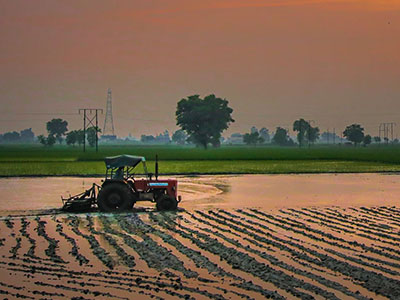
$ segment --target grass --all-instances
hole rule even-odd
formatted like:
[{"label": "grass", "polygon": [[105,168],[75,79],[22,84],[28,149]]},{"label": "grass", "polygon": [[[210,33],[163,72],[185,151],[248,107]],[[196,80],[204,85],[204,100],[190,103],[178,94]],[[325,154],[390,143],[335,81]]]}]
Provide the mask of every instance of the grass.
[{"label": "grass", "polygon": [[[0,176],[35,176],[76,175],[91,176],[104,174],[105,169],[103,161],[104,156],[124,154],[141,155],[147,157],[149,170],[154,170],[154,155],[159,154],[161,172],[167,174],[226,174],[233,173],[237,174],[294,173],[365,172],[400,172],[400,147],[393,146],[350,147],[341,146],[304,148],[260,147],[231,147],[227,146],[216,149],[205,150],[191,147],[161,146],[102,146],[97,154],[91,149],[84,154],[80,148],[60,146],[49,148],[45,148],[39,145],[22,146],[4,146],[0,147]],[[143,170],[138,168],[137,172],[142,174]]]}]

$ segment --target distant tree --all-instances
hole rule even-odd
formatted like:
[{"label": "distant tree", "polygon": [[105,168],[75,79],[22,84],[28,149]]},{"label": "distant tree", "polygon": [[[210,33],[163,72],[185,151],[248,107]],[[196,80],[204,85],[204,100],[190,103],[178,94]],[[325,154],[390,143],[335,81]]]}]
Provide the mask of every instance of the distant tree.
[{"label": "distant tree", "polygon": [[384,141],[387,145],[389,142],[389,138],[388,137],[384,137]]},{"label": "distant tree", "polygon": [[49,134],[48,137],[43,136],[45,135],[40,135],[39,134],[38,139],[41,144],[45,146],[49,146],[49,147],[54,145],[56,141],[56,139],[53,135]]},{"label": "distant tree", "polygon": [[375,136],[373,139],[375,143],[380,143],[381,142],[381,138],[379,136]]},{"label": "distant tree", "polygon": [[180,129],[176,131],[175,131],[173,135],[172,136],[172,141],[177,144],[182,145],[184,145],[186,141],[187,137],[187,135],[184,130]]},{"label": "distant tree", "polygon": [[251,133],[257,133],[255,132],[259,133],[258,129],[254,126],[252,126],[250,132]]},{"label": "distant tree", "polygon": [[360,127],[362,126],[358,124],[353,124],[348,126],[347,126],[343,133],[343,134],[349,141],[354,143],[355,146],[363,141],[364,137],[364,128]]},{"label": "distant tree", "polygon": [[290,138],[286,129],[279,127],[277,127],[273,139],[272,137],[272,142],[275,144],[282,146],[294,145],[292,144],[294,144],[292,140]]},{"label": "distant tree", "polygon": [[97,134],[101,132],[101,130],[97,127],[92,127],[94,126],[90,127],[86,130],[87,138],[88,143],[90,147],[94,147],[96,144],[96,140]]},{"label": "distant tree", "polygon": [[243,138],[243,142],[248,145],[253,145],[262,144],[264,141],[265,140],[261,137],[260,137],[258,132],[256,131],[253,132],[244,134]]},{"label": "distant tree", "polygon": [[264,127],[260,129],[259,133],[260,137],[264,139],[264,142],[269,143],[270,141],[270,137],[269,130],[266,128]]},{"label": "distant tree", "polygon": [[53,146],[56,142],[56,138],[55,136],[50,134],[50,136],[49,134],[46,140],[46,145],[49,146]]},{"label": "distant tree", "polygon": [[18,132],[14,131],[12,132],[8,132],[3,135],[3,141],[6,142],[11,142],[11,143],[20,141],[20,134]]},{"label": "distant tree", "polygon": [[369,135],[365,135],[363,139],[363,145],[366,146],[370,144],[371,144],[372,140],[372,137]]},{"label": "distant tree", "polygon": [[20,138],[22,142],[33,142],[35,136],[31,128],[27,129],[20,131]]},{"label": "distant tree", "polygon": [[303,146],[306,140],[305,133],[309,130],[310,126],[310,124],[302,118],[298,120],[296,120],[293,124],[293,130],[297,132],[298,132],[297,137],[298,142],[300,147]]},{"label": "distant tree", "polygon": [[395,139],[394,139],[392,143],[395,144],[399,144],[399,139],[397,138]]},{"label": "distant tree", "polygon": [[309,126],[306,131],[306,138],[308,142],[309,145],[314,143],[318,140],[320,133],[320,131],[318,127],[315,127]]},{"label": "distant tree", "polygon": [[79,146],[83,144],[85,139],[84,132],[84,131],[80,129],[81,130],[77,130],[76,133],[76,142],[77,142]]},{"label": "distant tree", "polygon": [[62,138],[68,130],[67,125],[68,127],[68,122],[64,120],[60,119],[52,119],[51,121],[47,122],[46,126],[49,134],[55,136],[59,143],[61,144],[62,142]]},{"label": "distant tree", "polygon": [[169,134],[169,132],[170,131],[166,130],[164,132],[160,134],[155,137],[155,142],[162,144],[169,144],[171,141]]},{"label": "distant tree", "polygon": [[72,145],[74,146],[77,142],[78,135],[78,131],[74,130],[69,132],[66,135],[66,141],[67,145]]},{"label": "distant tree", "polygon": [[234,121],[231,116],[233,110],[228,105],[228,101],[224,99],[219,98],[214,95],[210,95],[202,99],[197,95],[193,95],[179,101],[177,105],[176,115],[177,119],[177,125],[181,127],[189,136],[190,140],[196,144],[202,146],[206,149],[210,143],[214,146],[219,146],[221,134],[224,130],[228,128],[230,123]]},{"label": "distant tree", "polygon": [[141,142],[144,143],[154,143],[155,141],[155,137],[152,135],[141,135]]},{"label": "distant tree", "polygon": [[40,135],[36,138],[38,138],[38,140],[41,144],[45,146],[47,145],[47,141],[45,136],[44,135]]}]

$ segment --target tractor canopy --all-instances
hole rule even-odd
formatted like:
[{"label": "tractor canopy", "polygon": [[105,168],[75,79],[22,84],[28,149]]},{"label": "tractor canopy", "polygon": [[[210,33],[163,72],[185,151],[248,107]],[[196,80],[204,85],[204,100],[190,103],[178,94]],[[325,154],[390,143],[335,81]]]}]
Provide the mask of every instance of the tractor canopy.
[{"label": "tractor canopy", "polygon": [[113,169],[123,167],[130,167],[134,168],[135,167],[141,162],[145,162],[145,158],[140,156],[124,155],[118,155],[120,156],[107,157],[103,160],[105,160],[106,168],[109,169]]}]

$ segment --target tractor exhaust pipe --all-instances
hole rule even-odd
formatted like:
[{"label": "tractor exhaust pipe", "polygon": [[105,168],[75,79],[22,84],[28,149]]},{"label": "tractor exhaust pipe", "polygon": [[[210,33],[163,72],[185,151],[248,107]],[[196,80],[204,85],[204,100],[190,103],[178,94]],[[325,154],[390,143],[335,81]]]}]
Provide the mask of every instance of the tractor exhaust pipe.
[{"label": "tractor exhaust pipe", "polygon": [[155,170],[155,179],[158,180],[158,175],[159,171],[158,168],[159,170],[158,161],[158,155],[156,155]]}]

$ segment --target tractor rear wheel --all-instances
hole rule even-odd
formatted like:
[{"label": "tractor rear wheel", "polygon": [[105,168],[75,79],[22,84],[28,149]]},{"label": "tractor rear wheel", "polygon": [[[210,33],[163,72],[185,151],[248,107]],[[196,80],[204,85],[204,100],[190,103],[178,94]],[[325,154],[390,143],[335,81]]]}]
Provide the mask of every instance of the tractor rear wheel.
[{"label": "tractor rear wheel", "polygon": [[134,202],[133,194],[130,188],[126,185],[122,183],[110,183],[102,188],[99,193],[97,203],[100,211],[106,212],[123,211],[127,210],[132,209]]},{"label": "tractor rear wheel", "polygon": [[156,207],[158,211],[176,210],[178,205],[178,203],[176,199],[167,195],[162,195],[156,199]]}]

